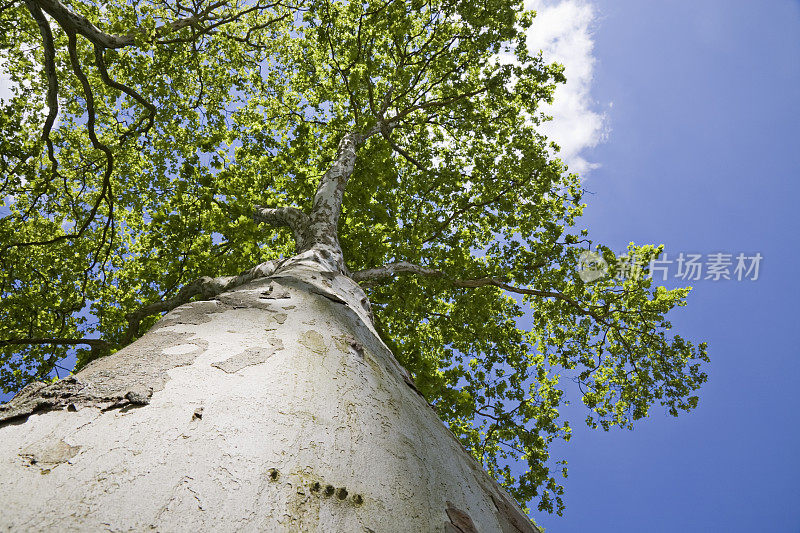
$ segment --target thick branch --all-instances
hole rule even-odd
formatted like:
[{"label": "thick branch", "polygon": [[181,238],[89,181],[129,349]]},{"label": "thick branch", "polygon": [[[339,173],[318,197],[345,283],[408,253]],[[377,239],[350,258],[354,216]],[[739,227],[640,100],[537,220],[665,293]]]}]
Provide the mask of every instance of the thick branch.
[{"label": "thick branch", "polygon": [[398,118],[393,118],[389,120],[380,120],[374,126],[362,133],[354,132],[347,133],[340,142],[333,162],[327,172],[322,176],[315,194],[309,219],[309,224],[305,249],[317,244],[328,245],[339,251],[337,231],[343,196],[347,182],[353,171],[355,166],[357,147],[373,135],[391,130],[397,124]]},{"label": "thick branch", "polygon": [[111,178],[114,168],[114,157],[110,148],[98,138],[95,126],[96,120],[96,114],[94,96],[91,85],[81,66],[77,46],[77,38],[75,33],[68,31],[68,51],[72,70],[82,86],[86,106],[87,118],[86,122],[88,135],[93,148],[104,153],[106,164],[102,179],[100,190],[86,218],[76,231],[45,240],[11,243],[2,249],[51,244],[73,238],[80,238],[93,222],[103,202],[107,204],[109,210],[104,231],[103,240],[113,218],[113,202]]},{"label": "thick branch", "polygon": [[308,216],[300,210],[293,207],[267,208],[256,205],[253,217],[255,221],[265,223],[277,227],[289,227],[293,233],[297,250],[301,250],[305,247],[306,233],[310,220]]},{"label": "thick branch", "polygon": [[337,234],[338,221],[341,211],[341,207],[344,191],[348,180],[354,169],[356,158],[356,148],[362,140],[358,133],[350,132],[343,137],[339,144],[336,156],[331,166],[322,177],[314,197],[308,231],[310,239],[309,245],[318,244],[326,244],[339,249]]},{"label": "thick branch", "polygon": [[205,276],[198,279],[181,288],[173,298],[152,303],[126,315],[127,320],[129,325],[122,342],[128,345],[138,334],[139,322],[144,318],[158,313],[167,312],[190,301],[194,297],[199,295],[206,300],[256,279],[272,275],[280,264],[276,261],[267,261],[237,276],[226,276],[214,278]]},{"label": "thick branch", "polygon": [[[55,20],[65,31],[80,34],[94,44],[103,48],[110,48],[114,49],[134,45],[136,37],[146,35],[143,30],[135,30],[125,35],[117,35],[104,32],[98,28],[85,17],[72,11],[58,0],[31,0]],[[226,2],[215,2],[203,11],[189,17],[182,18],[156,28],[156,35],[164,35],[194,24],[204,19],[213,10],[223,5]]]},{"label": "thick branch", "polygon": [[352,279],[357,282],[364,282],[368,285],[373,284],[381,280],[393,277],[396,274],[412,274],[429,277],[434,277],[446,279],[455,287],[468,288],[476,288],[486,286],[493,286],[514,293],[555,299],[563,301],[570,305],[577,313],[591,317],[603,325],[609,325],[604,318],[590,309],[586,309],[576,300],[559,292],[542,290],[513,286],[498,278],[489,277],[473,279],[451,279],[443,271],[425,267],[407,262],[397,262],[376,268],[363,270],[353,273]]},{"label": "thick branch", "polygon": [[444,277],[444,273],[439,270],[425,267],[404,261],[384,265],[377,268],[367,269],[353,273],[352,279],[357,282],[373,282],[392,277],[396,274],[414,274],[432,277]]},{"label": "thick branch", "polygon": [[404,158],[413,165],[419,170],[426,173],[431,171],[423,165],[409,153],[409,152],[392,140],[388,133],[384,133],[384,137],[385,139],[393,150]]},{"label": "thick branch", "polygon": [[43,128],[42,137],[44,141],[48,143],[48,152],[51,159],[53,159],[52,146],[49,135],[58,113],[58,81],[55,64],[55,47],[51,28],[46,18],[37,4],[32,0],[26,0],[26,6],[38,25],[42,36],[45,68],[44,68],[48,83],[48,88],[46,100],[48,108],[48,114]]}]

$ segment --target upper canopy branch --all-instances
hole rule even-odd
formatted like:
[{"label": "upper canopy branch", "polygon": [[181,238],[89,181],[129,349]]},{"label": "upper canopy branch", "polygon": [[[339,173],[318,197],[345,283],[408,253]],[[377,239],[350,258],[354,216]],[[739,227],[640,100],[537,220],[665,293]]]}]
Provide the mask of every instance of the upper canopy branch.
[{"label": "upper canopy branch", "polygon": [[48,114],[43,129],[42,137],[48,144],[48,153],[51,160],[53,160],[53,148],[49,138],[50,132],[53,126],[58,113],[58,81],[55,64],[55,47],[51,28],[42,11],[34,0],[26,0],[26,5],[39,27],[43,42],[44,62],[45,62],[44,69],[47,77],[48,85],[48,90],[46,100],[48,108]]},{"label": "upper canopy branch", "polygon": [[87,115],[86,124],[91,145],[103,153],[106,162],[99,193],[84,220],[75,224],[75,230],[51,238],[11,243],[2,249],[18,246],[38,246],[81,237],[95,219],[104,201],[109,209],[103,232],[104,237],[113,226],[113,196],[111,190],[111,178],[114,168],[113,145],[106,140],[101,140],[96,129],[97,113],[95,105],[95,88],[86,73],[77,44],[77,36],[82,36],[93,44],[95,65],[104,85],[122,92],[146,108],[146,113],[119,135],[118,142],[121,144],[131,137],[148,132],[153,125],[156,112],[156,107],[132,87],[119,82],[109,74],[104,54],[107,49],[116,49],[135,45],[137,38],[159,38],[187,27],[213,21],[215,26],[237,20],[241,16],[255,8],[264,9],[275,4],[262,5],[260,2],[246,8],[229,10],[222,15],[215,14],[215,10],[227,5],[226,1],[215,1],[203,7],[203,2],[195,3],[193,7],[179,7],[192,15],[163,24],[155,29],[155,35],[149,37],[143,29],[133,28],[125,35],[116,35],[102,31],[85,17],[58,0],[24,0],[27,9],[39,27],[44,58],[44,71],[47,81],[47,93],[46,100],[48,112],[42,131],[42,141],[46,144],[53,175],[57,175],[58,162],[51,135],[59,109],[59,81],[56,69],[56,49],[51,22],[55,22],[68,36],[68,52],[73,73],[81,84]]},{"label": "upper canopy branch", "polygon": [[[134,45],[137,37],[146,34],[141,30],[134,30],[124,35],[117,35],[104,32],[98,28],[85,17],[72,11],[58,0],[31,0],[60,24],[64,30],[73,32],[82,35],[94,44],[102,47],[114,49]],[[188,17],[181,18],[158,27],[155,31],[157,35],[168,34],[201,21],[208,17],[210,13],[221,6],[225,5],[225,2],[220,1],[211,4],[204,9]]]},{"label": "upper canopy branch", "polygon": [[362,136],[355,132],[348,132],[340,141],[334,161],[321,178],[314,196],[308,229],[309,241],[306,245],[324,244],[339,248],[337,230],[343,196],[347,182],[353,171],[355,166],[357,146],[363,141]]},{"label": "upper canopy branch", "polygon": [[380,120],[374,125],[363,132],[352,131],[345,134],[339,143],[337,152],[331,165],[321,178],[313,200],[311,211],[308,215],[295,207],[267,208],[255,205],[253,217],[258,222],[262,222],[278,227],[288,227],[292,230],[296,245],[296,252],[301,253],[316,248],[325,250],[322,255],[332,268],[343,272],[347,271],[338,238],[338,222],[341,210],[345,187],[355,168],[357,147],[370,137],[379,133],[385,134],[395,126],[399,119],[394,118],[387,120]]},{"label": "upper canopy branch", "polygon": [[[96,127],[97,118],[94,94],[88,77],[82,68],[77,47],[77,38],[75,32],[67,31],[68,41],[67,47],[72,71],[81,84],[87,113],[86,124],[88,136],[92,147],[104,155],[105,165],[99,190],[85,219],[70,232],[58,235],[50,239],[12,242],[2,247],[3,251],[13,247],[37,246],[56,243],[68,239],[79,238],[87,231],[99,212],[103,203],[107,204],[108,210],[103,230],[103,239],[98,248],[98,253],[109,230],[113,228],[113,200],[111,176],[114,170],[114,157],[111,148],[98,137]],[[49,149],[54,171],[57,163],[52,155],[52,144],[49,138],[50,115],[45,125],[44,135]],[[48,33],[42,28],[42,33],[45,38],[45,56],[53,55],[51,39],[48,43],[47,37]],[[57,87],[51,79],[49,86],[48,99],[50,98],[53,87]],[[31,4],[32,13],[36,11],[36,6]],[[50,52],[46,49],[51,46]],[[45,26],[48,21],[44,20]]]},{"label": "upper canopy branch", "polygon": [[402,261],[375,268],[362,270],[352,274],[352,279],[357,282],[364,282],[368,285],[373,284],[381,280],[388,279],[397,274],[411,274],[429,277],[434,277],[446,279],[455,287],[468,288],[476,288],[486,286],[493,286],[517,294],[530,295],[547,298],[551,298],[563,301],[570,305],[579,314],[589,316],[596,320],[597,322],[608,326],[606,319],[594,311],[586,308],[574,299],[560,292],[543,290],[514,286],[499,278],[489,277],[470,279],[454,279],[447,276],[443,271],[418,265],[406,261]]}]

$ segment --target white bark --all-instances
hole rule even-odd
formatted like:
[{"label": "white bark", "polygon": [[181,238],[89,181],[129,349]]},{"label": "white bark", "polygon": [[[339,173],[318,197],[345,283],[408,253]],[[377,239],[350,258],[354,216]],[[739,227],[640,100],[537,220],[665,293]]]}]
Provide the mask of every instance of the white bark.
[{"label": "white bark", "polygon": [[146,335],[120,352],[92,363],[71,381],[40,389],[30,388],[0,414],[0,477],[0,530],[27,531],[282,531],[363,532],[508,532],[535,531],[516,504],[480,467],[433,412],[372,327],[366,297],[355,282],[334,270],[321,271],[313,250],[282,269],[204,302],[187,303],[171,311]]}]

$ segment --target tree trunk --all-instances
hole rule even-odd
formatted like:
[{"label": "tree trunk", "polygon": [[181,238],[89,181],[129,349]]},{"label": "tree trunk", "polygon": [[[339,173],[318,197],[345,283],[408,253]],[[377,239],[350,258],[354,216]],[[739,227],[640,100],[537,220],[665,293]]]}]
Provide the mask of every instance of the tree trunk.
[{"label": "tree trunk", "polygon": [[367,300],[358,285],[346,276],[306,260],[206,301],[190,302],[171,311],[143,337],[114,355],[95,361],[73,377],[52,385],[32,384],[0,410],[0,530],[92,530],[368,532],[536,532],[516,503],[487,475],[438,418],[372,327]]}]

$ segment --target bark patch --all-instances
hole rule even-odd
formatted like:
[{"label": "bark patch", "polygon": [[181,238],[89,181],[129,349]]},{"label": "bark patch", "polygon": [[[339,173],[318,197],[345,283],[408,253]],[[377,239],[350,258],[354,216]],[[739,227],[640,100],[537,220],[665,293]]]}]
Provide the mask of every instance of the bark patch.
[{"label": "bark patch", "polygon": [[[230,292],[220,294],[214,298],[222,307],[233,308],[247,308],[272,310],[272,305],[274,298],[269,298],[264,296],[271,295],[289,298],[289,293],[283,290],[281,286],[270,282],[268,287],[266,278],[260,278],[241,286]],[[280,294],[281,291],[286,292],[285,296]]]},{"label": "bark patch", "polygon": [[125,407],[147,405],[152,394],[152,389],[145,391],[130,391],[116,395],[94,394],[90,385],[80,381],[74,376],[70,376],[64,379],[51,384],[46,384],[39,382],[31,383],[23,389],[9,402],[0,406],[0,428],[9,423],[24,422],[32,413],[66,409],[70,411],[76,411],[81,407],[90,405],[105,410]]},{"label": "bark patch", "polygon": [[300,336],[299,343],[311,351],[320,355],[324,355],[327,350],[325,345],[323,336],[315,330],[309,330]]},{"label": "bark patch", "polygon": [[54,443],[38,443],[28,448],[19,455],[30,461],[31,465],[37,465],[51,466],[67,462],[79,453],[81,446],[73,446],[68,444],[62,440],[59,440]]},{"label": "bark patch", "polygon": [[453,506],[452,502],[446,502],[447,506],[446,512],[450,522],[446,524],[446,531],[456,533],[477,533],[475,526],[469,515],[465,512]]},{"label": "bark patch", "polygon": [[317,280],[314,276],[306,277],[300,277],[297,272],[291,275],[284,274],[272,276],[272,279],[279,279],[289,283],[297,288],[316,295],[321,296],[335,303],[348,305],[345,299],[335,292],[330,282],[326,280]]},{"label": "bark patch", "polygon": [[271,309],[270,304],[254,295],[241,291],[236,292],[220,294],[217,298],[221,303],[232,308],[251,308],[269,310]]},{"label": "bark patch", "polygon": [[248,348],[243,352],[228,358],[223,361],[212,363],[212,366],[221,370],[227,373],[235,373],[247,367],[264,363],[277,351],[283,349],[283,345],[281,339],[270,339],[271,346],[267,347]]},{"label": "bark patch", "polygon": [[123,396],[130,391],[140,392],[150,390],[154,392],[162,390],[169,379],[167,371],[177,367],[190,365],[207,347],[207,342],[203,340],[193,339],[194,333],[180,333],[168,331],[155,331],[147,334],[132,344],[112,355],[95,361],[76,375],[79,380],[90,384],[92,391],[102,396]]},{"label": "bark patch", "polygon": [[365,360],[365,354],[364,347],[360,342],[350,335],[344,335],[340,336],[334,336],[333,339],[336,346],[341,352],[347,354],[349,353],[357,356],[360,361]]},{"label": "bark patch", "polygon": [[288,317],[288,313],[276,313],[268,315],[267,324],[267,330],[273,330],[277,329],[276,325],[283,325]]}]

